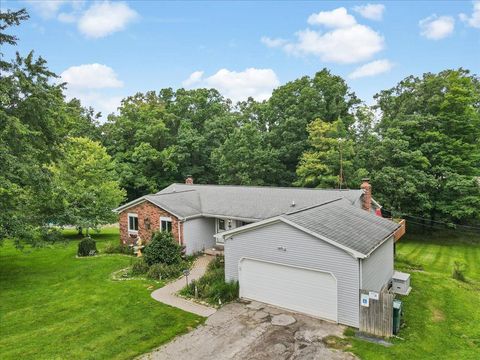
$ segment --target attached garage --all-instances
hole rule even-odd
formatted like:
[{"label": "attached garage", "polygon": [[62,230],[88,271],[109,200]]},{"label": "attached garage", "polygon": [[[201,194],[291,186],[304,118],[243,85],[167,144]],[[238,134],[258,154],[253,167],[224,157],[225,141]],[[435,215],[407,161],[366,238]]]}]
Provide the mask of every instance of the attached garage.
[{"label": "attached garage", "polygon": [[240,260],[239,271],[240,297],[255,300],[328,320],[337,321],[337,283],[335,278],[332,274],[314,269],[305,268],[246,258]]},{"label": "attached garage", "polygon": [[345,200],[339,200],[254,223],[222,233],[225,246],[225,277],[227,281],[239,281],[241,298],[260,301],[297,312],[359,328],[360,289],[378,291],[388,282],[393,271],[393,244],[392,235],[399,225],[349,205]]}]

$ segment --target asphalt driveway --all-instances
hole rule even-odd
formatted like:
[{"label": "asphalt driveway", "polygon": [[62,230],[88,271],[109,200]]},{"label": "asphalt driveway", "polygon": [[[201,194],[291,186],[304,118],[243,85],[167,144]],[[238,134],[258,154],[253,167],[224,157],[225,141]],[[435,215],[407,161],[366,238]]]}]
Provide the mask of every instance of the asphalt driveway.
[{"label": "asphalt driveway", "polygon": [[344,330],[343,326],[311,318],[300,314],[292,313],[256,302],[252,302],[248,304],[242,303],[228,304],[207,319],[206,323],[193,331],[177,338],[152,352],[141,357],[141,359],[169,359],[173,360],[184,359],[193,360],[206,359],[231,360],[250,359],[260,360],[273,359],[321,359],[350,360],[357,359],[354,355],[326,347],[322,339],[330,335],[341,336]]}]

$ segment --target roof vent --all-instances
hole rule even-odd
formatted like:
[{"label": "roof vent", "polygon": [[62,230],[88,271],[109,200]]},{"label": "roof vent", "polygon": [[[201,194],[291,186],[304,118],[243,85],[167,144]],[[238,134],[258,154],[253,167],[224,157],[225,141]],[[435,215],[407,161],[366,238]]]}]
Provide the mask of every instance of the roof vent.
[{"label": "roof vent", "polygon": [[292,207],[296,207],[294,206],[296,205],[294,200],[292,200],[292,202],[290,206]]}]

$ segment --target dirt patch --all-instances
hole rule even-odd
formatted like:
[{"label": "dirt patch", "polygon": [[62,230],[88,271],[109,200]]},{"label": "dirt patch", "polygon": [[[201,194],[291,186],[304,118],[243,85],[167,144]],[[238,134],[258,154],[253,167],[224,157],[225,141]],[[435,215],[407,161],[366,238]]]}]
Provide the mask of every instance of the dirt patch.
[{"label": "dirt patch", "polygon": [[437,323],[445,320],[445,316],[443,312],[442,311],[438,309],[434,309],[432,312],[432,321]]}]

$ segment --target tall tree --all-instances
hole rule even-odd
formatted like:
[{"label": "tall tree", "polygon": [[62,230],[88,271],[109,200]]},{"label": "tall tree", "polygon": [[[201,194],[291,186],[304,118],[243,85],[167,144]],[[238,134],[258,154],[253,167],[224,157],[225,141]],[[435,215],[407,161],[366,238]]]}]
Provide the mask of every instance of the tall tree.
[{"label": "tall tree", "polygon": [[278,152],[269,145],[263,140],[263,134],[252,124],[248,124],[240,128],[235,129],[222,146],[212,152],[212,160],[216,167],[219,175],[219,182],[223,184],[250,185],[274,185],[279,182],[279,178],[283,172],[282,166],[278,160]]},{"label": "tall tree", "polygon": [[95,229],[101,225],[114,222],[118,216],[111,209],[117,207],[124,198],[125,192],[120,189],[114,164],[103,146],[99,143],[86,138],[70,138],[62,147],[62,156],[53,164],[49,168],[53,175],[53,188],[50,209],[54,209],[51,220],[58,225],[73,225],[85,229],[88,236],[90,227]]},{"label": "tall tree", "polygon": [[[480,218],[480,188],[477,180],[480,174],[480,82],[478,77],[463,69],[443,71],[437,74],[427,73],[420,78],[411,76],[400,82],[396,87],[381,92],[376,97],[382,116],[377,128],[381,140],[372,159],[372,178],[383,202],[400,212],[456,222]],[[394,181],[398,183],[395,192],[391,192]]]},{"label": "tall tree", "polygon": [[178,117],[166,111],[164,101],[154,92],[148,92],[144,94],[139,93],[123,100],[119,115],[110,116],[107,123],[103,125],[101,129],[104,144],[116,162],[121,186],[127,190],[128,198],[130,200],[151,192],[157,191],[174,180],[173,174],[178,164],[170,160],[172,155],[169,147],[175,142],[176,130],[178,126]]},{"label": "tall tree", "polygon": [[260,109],[258,116],[263,118],[258,121],[264,123],[268,133],[267,139],[271,146],[279,151],[279,157],[286,170],[281,183],[289,186],[295,179],[295,173],[300,156],[308,147],[308,140],[307,125],[318,118],[330,123],[340,119],[347,130],[354,122],[354,109],[360,102],[342,78],[331,74],[326,68],[315,74],[313,78],[306,76],[288,83],[274,90],[272,96],[265,104],[266,109]]},{"label": "tall tree", "polygon": [[[17,54],[14,60],[6,62],[1,53],[0,90],[0,169],[0,223],[0,240],[7,237],[15,239],[32,240],[35,230],[47,222],[46,214],[42,211],[44,198],[49,191],[51,182],[50,175],[44,166],[59,155],[59,147],[68,132],[68,124],[61,85],[56,85],[56,75],[48,70],[45,59],[35,58],[32,51],[25,58]],[[29,16],[22,10],[17,12],[2,12],[0,16],[0,45],[8,44],[15,45],[17,38],[13,35],[8,35],[3,32],[11,25],[17,25]]]},{"label": "tall tree", "polygon": [[353,141],[347,137],[347,134],[342,121],[338,120],[330,123],[317,119],[307,126],[309,137],[309,144],[312,148],[302,154],[297,170],[298,179],[296,184],[301,186],[327,188],[348,188],[347,181],[353,178],[353,156],[354,154]]}]

